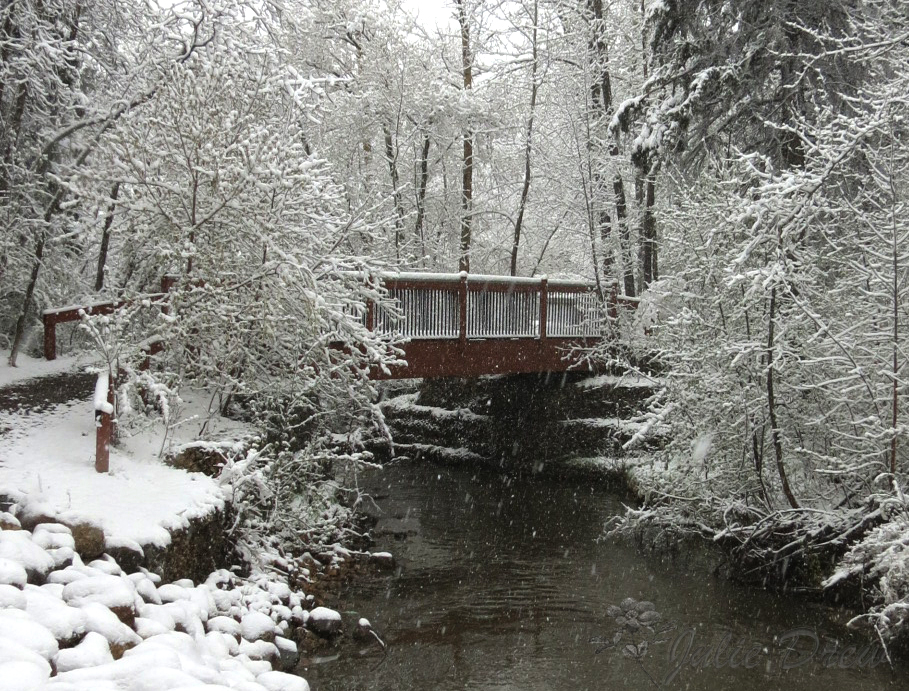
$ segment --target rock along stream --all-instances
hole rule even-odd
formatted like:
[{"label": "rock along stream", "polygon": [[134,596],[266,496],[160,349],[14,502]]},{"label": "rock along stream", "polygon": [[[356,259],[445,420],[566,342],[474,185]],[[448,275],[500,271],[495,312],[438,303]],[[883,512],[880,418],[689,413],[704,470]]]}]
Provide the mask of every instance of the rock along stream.
[{"label": "rock along stream", "polygon": [[624,511],[620,499],[587,481],[540,477],[516,479],[485,469],[406,462],[361,477],[362,487],[376,499],[375,551],[390,550],[398,561],[394,571],[357,578],[339,588],[326,603],[342,612],[349,626],[360,617],[368,618],[387,644],[386,652],[376,644],[345,642],[318,657],[304,658],[299,669],[316,691],[359,689],[499,689],[532,690],[567,689],[808,690],[904,688],[906,668],[890,669],[880,649],[844,627],[850,614],[790,597],[745,588],[709,574],[709,566],[697,554],[670,561],[646,554],[619,540],[598,541],[607,519]]}]

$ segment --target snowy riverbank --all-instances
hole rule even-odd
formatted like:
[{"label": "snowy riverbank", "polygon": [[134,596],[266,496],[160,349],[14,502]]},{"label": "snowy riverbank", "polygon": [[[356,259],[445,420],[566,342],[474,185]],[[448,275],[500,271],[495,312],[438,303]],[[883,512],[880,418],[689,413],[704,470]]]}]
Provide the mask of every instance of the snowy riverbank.
[{"label": "snowy riverbank", "polygon": [[[208,416],[202,395],[184,395],[180,424],[166,433],[162,424],[123,428],[120,443],[111,449],[110,473],[98,474],[94,469],[95,425],[90,391],[72,401],[64,379],[75,376],[79,385],[92,379],[54,363],[33,362],[27,369],[28,378],[6,376],[8,401],[0,412],[0,496],[5,510],[0,517],[0,690],[63,689],[243,689],[247,691],[303,691],[308,688],[304,678],[283,672],[295,667],[299,658],[297,642],[305,638],[304,625],[318,631],[320,622],[309,620],[314,598],[292,590],[285,574],[240,565],[229,571],[220,568],[196,583],[184,577],[167,584],[160,575],[138,566],[149,553],[185,548],[187,531],[227,511],[232,491],[228,481],[166,465],[161,453],[192,445],[204,423],[208,447],[226,449],[251,431],[242,424]],[[108,553],[130,555],[131,568]],[[39,406],[28,398],[40,390],[43,398]],[[54,400],[54,388],[67,392]]]}]

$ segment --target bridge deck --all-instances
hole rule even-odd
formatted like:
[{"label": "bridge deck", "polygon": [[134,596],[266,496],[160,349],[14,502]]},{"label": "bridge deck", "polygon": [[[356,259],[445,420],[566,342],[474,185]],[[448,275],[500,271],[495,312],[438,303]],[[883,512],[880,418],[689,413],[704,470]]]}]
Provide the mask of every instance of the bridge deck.
[{"label": "bridge deck", "polygon": [[614,317],[619,303],[634,307],[637,301],[620,298],[611,290],[604,305],[594,284],[586,282],[460,274],[429,274],[382,274],[381,279],[390,299],[389,304],[367,306],[365,317],[367,328],[403,339],[405,366],[393,367],[388,374],[377,369],[371,375],[377,379],[457,376],[473,377],[482,375],[589,369],[582,351],[599,341],[607,315]]}]

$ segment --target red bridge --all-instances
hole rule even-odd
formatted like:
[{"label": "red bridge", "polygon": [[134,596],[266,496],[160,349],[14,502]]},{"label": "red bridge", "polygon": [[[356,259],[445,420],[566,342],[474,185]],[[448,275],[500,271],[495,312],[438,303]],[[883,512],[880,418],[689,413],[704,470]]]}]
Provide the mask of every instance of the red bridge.
[{"label": "red bridge", "polygon": [[603,300],[594,283],[538,278],[523,278],[466,274],[397,273],[380,276],[394,304],[393,311],[367,306],[366,325],[372,330],[402,338],[405,366],[391,367],[389,374],[376,370],[372,376],[377,379],[447,377],[473,377],[484,375],[591,369],[582,352],[602,337],[607,315],[615,318],[619,305],[636,308],[637,300],[618,297],[612,285]]},{"label": "red bridge", "polygon": [[[448,377],[475,377],[480,375],[591,370],[583,352],[601,339],[610,317],[616,317],[619,307],[636,308],[637,300],[617,296],[614,284],[602,296],[595,283],[574,281],[467,274],[391,273],[378,275],[390,298],[380,304],[369,303],[361,316],[369,329],[400,341],[406,365],[391,367],[387,373],[376,367],[370,377],[380,379]],[[128,303],[124,301],[47,310],[43,313],[45,358],[56,358],[56,324],[79,320],[81,314],[111,314]],[[154,301],[164,299],[175,279],[164,277],[161,292],[151,296]],[[164,344],[154,344],[152,353]]]}]

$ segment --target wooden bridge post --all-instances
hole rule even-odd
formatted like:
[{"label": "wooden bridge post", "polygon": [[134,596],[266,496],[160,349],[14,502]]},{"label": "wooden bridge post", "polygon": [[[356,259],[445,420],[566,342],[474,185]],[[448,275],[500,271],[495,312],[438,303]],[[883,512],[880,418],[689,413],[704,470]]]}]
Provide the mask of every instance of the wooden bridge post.
[{"label": "wooden bridge post", "polygon": [[44,356],[46,360],[56,360],[56,314],[48,314],[46,313],[42,315],[44,330],[44,339],[43,344]]},{"label": "wooden bridge post", "polygon": [[541,342],[545,341],[547,337],[548,300],[548,277],[542,276],[541,281],[539,308],[539,336]]},{"label": "wooden bridge post", "polygon": [[96,383],[94,402],[96,425],[96,449],[95,470],[99,473],[105,473],[109,471],[109,453],[114,431],[113,413],[114,409],[113,384],[108,373],[100,374]]},{"label": "wooden bridge post", "polygon": [[466,271],[460,272],[459,293],[459,340],[462,347],[465,347],[467,342],[467,307],[468,299],[467,280],[468,276]]}]

